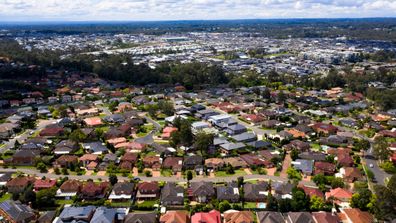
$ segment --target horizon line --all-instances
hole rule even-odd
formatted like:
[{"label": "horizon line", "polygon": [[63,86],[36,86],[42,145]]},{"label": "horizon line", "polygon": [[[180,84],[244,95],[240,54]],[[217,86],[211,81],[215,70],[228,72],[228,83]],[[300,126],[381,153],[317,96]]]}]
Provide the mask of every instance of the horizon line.
[{"label": "horizon line", "polygon": [[6,20],[0,21],[0,24],[33,24],[42,23],[40,24],[47,23],[136,23],[143,22],[141,23],[148,22],[183,22],[206,21],[241,21],[264,20],[269,20],[267,21],[274,20],[338,20],[342,19],[353,20],[381,19],[396,19],[396,16],[391,16],[387,17],[381,16],[383,17],[322,17],[314,18],[316,17],[306,18],[299,17],[279,18],[242,18],[236,19],[238,18],[226,19],[228,18],[220,19],[178,19],[156,20]]}]

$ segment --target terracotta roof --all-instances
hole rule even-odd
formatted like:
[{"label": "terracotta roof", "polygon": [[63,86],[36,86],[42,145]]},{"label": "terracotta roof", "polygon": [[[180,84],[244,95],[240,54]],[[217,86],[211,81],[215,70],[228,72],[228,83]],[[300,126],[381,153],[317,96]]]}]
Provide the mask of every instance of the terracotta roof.
[{"label": "terracotta roof", "polygon": [[34,182],[34,187],[35,189],[39,189],[50,188],[56,185],[56,180],[46,179],[42,180],[44,179],[39,179]]},{"label": "terracotta roof", "polygon": [[253,223],[254,221],[252,212],[248,211],[234,211],[236,212],[232,212],[224,213],[224,223]]},{"label": "terracotta roof", "polygon": [[92,117],[90,118],[85,118],[84,121],[88,126],[92,126],[101,125],[103,124],[101,118],[99,117]]},{"label": "terracotta roof", "polygon": [[94,154],[84,154],[83,156],[78,159],[81,161],[94,161],[98,159],[98,155]]},{"label": "terracotta roof", "polygon": [[185,223],[189,222],[189,215],[187,211],[168,211],[163,215],[162,215],[160,219],[160,223]]},{"label": "terracotta roof", "polygon": [[351,192],[346,190],[342,188],[334,188],[336,189],[332,189],[328,192],[326,192],[326,199],[330,198],[328,197],[333,197],[339,199],[350,199],[352,198],[352,194]]},{"label": "terracotta roof", "polygon": [[342,211],[350,221],[350,222],[355,223],[370,223],[374,222],[374,218],[373,217],[370,213],[361,211],[360,209],[356,208],[353,208],[349,209],[343,209]]},{"label": "terracotta roof", "polygon": [[325,212],[321,211],[322,212],[313,212],[312,214],[317,223],[337,223],[341,222],[341,219],[335,214],[333,214],[329,212]]},{"label": "terracotta roof", "polygon": [[191,223],[221,223],[221,217],[220,212],[216,210],[213,210],[207,213],[205,212],[199,212],[194,214],[191,218]]}]

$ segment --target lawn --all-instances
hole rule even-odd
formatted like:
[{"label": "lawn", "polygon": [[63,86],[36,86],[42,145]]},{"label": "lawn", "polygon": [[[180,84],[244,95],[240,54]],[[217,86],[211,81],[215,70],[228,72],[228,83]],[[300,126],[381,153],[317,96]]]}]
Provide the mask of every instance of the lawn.
[{"label": "lawn", "polygon": [[172,176],[173,174],[171,170],[163,169],[165,170],[161,170],[161,176],[168,177]]},{"label": "lawn", "polygon": [[12,194],[10,193],[6,193],[0,198],[0,202],[7,201],[5,200],[10,200],[12,196]]},{"label": "lawn", "polygon": [[73,200],[56,200],[55,203],[56,204],[59,206],[62,205],[64,205],[71,204],[69,205],[73,204]]},{"label": "lawn", "polygon": [[244,207],[246,209],[253,209],[257,208],[257,203],[253,202],[245,202]]},{"label": "lawn", "polygon": [[127,202],[111,202],[111,206],[114,207],[129,207],[131,206],[131,202],[129,201],[125,201]]},{"label": "lawn", "polygon": [[235,170],[235,173],[233,174],[228,174],[224,171],[216,171],[215,174],[216,177],[220,177],[235,176],[242,176],[246,175],[246,172],[243,170]]},{"label": "lawn", "polygon": [[321,151],[322,149],[320,145],[315,143],[311,143],[312,150],[317,151]]}]

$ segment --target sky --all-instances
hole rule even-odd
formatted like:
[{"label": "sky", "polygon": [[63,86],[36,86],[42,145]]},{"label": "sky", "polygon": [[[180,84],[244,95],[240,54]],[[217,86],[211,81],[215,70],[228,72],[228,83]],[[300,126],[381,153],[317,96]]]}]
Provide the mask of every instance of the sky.
[{"label": "sky", "polygon": [[170,20],[201,20],[224,19],[255,19],[278,18],[351,18],[374,17],[396,17],[396,0],[0,0],[0,21],[21,21],[25,22],[34,21],[147,21]]}]

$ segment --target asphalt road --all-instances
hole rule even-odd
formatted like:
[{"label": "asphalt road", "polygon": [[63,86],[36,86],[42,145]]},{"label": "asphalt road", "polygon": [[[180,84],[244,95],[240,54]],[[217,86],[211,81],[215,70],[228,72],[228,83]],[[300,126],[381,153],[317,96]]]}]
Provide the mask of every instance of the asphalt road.
[{"label": "asphalt road", "polygon": [[[29,175],[34,175],[37,177],[44,177],[48,178],[55,179],[62,177],[67,177],[70,179],[82,180],[84,181],[89,179],[96,180],[108,180],[108,176],[101,176],[79,175],[81,176],[75,175],[57,175],[53,173],[40,173],[38,170],[34,169],[21,168],[13,169],[8,168],[6,169],[0,167],[0,172],[9,172],[13,173],[19,171]],[[275,182],[287,182],[290,180],[288,179],[276,176],[262,175],[246,175],[242,177],[246,180],[263,180]],[[155,181],[174,182],[178,182],[183,183],[187,182],[187,179],[180,177],[173,176],[167,177],[159,176],[161,177],[151,177],[139,176],[140,180],[145,181]],[[191,182],[199,182],[203,181],[208,182],[227,182],[236,181],[239,176],[235,176],[219,177],[210,178],[212,177],[196,177],[191,180]],[[309,181],[300,181],[301,184],[308,186],[314,187],[316,186],[313,182]],[[118,179],[124,181],[131,180],[127,177],[118,176]]]},{"label": "asphalt road", "polygon": [[[378,165],[378,161],[374,158],[373,153],[373,147],[371,143],[371,147],[370,150],[368,150],[363,158],[365,163],[366,163],[367,168],[373,172],[375,177],[375,183],[383,185],[385,185],[385,181],[386,179],[391,177],[391,175],[382,170]],[[373,167],[369,167],[372,163]]]}]

